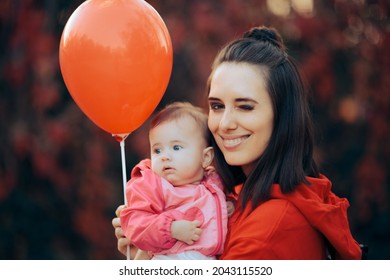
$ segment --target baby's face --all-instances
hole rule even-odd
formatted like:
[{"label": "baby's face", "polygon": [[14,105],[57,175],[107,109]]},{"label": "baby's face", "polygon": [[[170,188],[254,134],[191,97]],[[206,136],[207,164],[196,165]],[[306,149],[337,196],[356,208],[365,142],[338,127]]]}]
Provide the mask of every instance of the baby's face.
[{"label": "baby's face", "polygon": [[151,148],[151,159],[153,171],[170,182],[173,186],[178,186],[186,184],[200,182],[203,178],[204,174],[204,170],[202,166],[203,160],[203,152],[206,147],[206,145],[202,131],[193,119],[188,117],[184,117],[178,120],[166,121],[150,130],[149,137]]}]

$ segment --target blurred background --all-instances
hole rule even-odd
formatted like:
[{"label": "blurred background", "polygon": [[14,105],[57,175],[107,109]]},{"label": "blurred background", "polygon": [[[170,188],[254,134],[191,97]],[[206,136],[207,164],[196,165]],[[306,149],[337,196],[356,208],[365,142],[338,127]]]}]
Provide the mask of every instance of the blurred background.
[{"label": "blurred background", "polygon": [[[211,62],[218,50],[227,42],[239,36],[250,27],[257,25],[273,26],[280,31],[291,54],[301,67],[310,86],[312,108],[317,130],[316,156],[323,172],[333,181],[335,194],[349,199],[351,205],[349,212],[353,235],[359,242],[369,245],[369,259],[390,259],[390,186],[389,182],[390,150],[389,116],[390,112],[390,37],[390,0],[190,0],[149,1],[159,13],[167,25],[173,43],[174,61],[172,76],[166,93],[158,108],[173,100],[187,100],[201,106]],[[116,250],[116,240],[111,223],[116,207],[123,203],[120,145],[107,133],[99,129],[78,109],[63,83],[58,60],[60,37],[68,18],[83,0],[0,0],[0,259],[125,259]],[[128,174],[135,163],[149,153],[145,124],[126,139],[126,155]]]}]

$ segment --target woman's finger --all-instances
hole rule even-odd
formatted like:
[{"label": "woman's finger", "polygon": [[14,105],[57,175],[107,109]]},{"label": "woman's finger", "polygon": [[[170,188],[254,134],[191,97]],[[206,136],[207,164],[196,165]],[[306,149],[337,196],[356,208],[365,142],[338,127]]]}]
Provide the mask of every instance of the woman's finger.
[{"label": "woman's finger", "polygon": [[116,216],[119,217],[120,217],[120,213],[125,207],[125,205],[122,205],[118,206],[118,207],[115,212]]}]

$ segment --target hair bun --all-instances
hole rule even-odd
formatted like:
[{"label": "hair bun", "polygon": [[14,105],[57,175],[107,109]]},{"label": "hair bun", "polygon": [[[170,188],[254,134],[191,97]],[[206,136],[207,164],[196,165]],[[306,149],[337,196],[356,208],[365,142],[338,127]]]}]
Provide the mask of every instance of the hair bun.
[{"label": "hair bun", "polygon": [[246,32],[243,37],[246,38],[252,38],[259,41],[267,42],[279,48],[285,52],[286,48],[283,42],[283,40],[281,36],[276,29],[262,26],[263,27],[255,27]]}]

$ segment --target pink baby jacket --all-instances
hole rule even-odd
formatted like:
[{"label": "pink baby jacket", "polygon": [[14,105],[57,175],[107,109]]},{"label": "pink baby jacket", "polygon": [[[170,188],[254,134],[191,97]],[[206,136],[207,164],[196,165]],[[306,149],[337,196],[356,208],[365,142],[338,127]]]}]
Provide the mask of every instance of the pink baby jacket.
[{"label": "pink baby jacket", "polygon": [[[133,244],[142,250],[149,251],[154,254],[174,254],[189,251],[198,251],[207,256],[220,255],[223,250],[227,229],[227,213],[226,200],[220,178],[215,172],[208,172],[200,184],[190,184],[175,187],[166,180],[155,173],[151,170],[151,161],[147,158],[134,167],[131,174],[131,178],[126,187],[127,207],[121,212],[120,221],[126,237],[130,239]],[[201,221],[202,234],[199,240],[190,245],[172,238],[170,228],[173,221],[182,219],[191,221],[196,220]]]}]

